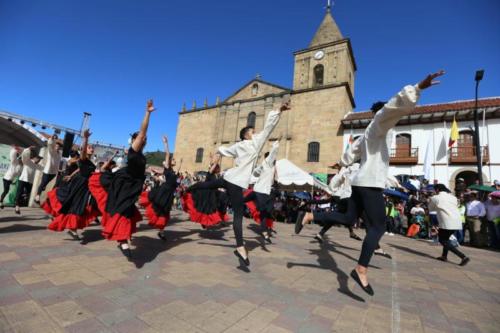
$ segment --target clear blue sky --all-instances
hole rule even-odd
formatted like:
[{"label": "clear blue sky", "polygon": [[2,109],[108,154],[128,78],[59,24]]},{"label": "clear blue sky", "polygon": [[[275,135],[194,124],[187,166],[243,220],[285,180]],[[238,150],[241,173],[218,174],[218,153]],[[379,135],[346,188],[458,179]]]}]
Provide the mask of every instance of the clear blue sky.
[{"label": "clear blue sky", "polygon": [[[22,1],[0,0],[0,108],[76,128],[80,127],[82,111],[92,112],[93,139],[125,145],[129,134],[138,128],[147,98],[154,97],[158,110],[153,116],[147,150],[153,150],[161,146],[160,135],[166,132],[174,141],[179,109],[185,100],[189,108],[194,98],[200,106],[206,96],[212,104],[217,96],[226,97],[260,72],[264,80],[291,87],[293,74],[293,52],[307,47],[324,15],[326,0],[264,0],[248,1],[220,0],[214,1],[188,0],[129,0],[54,0]],[[473,98],[475,69],[484,68],[486,72],[480,90],[481,97],[500,95],[500,0],[422,0],[418,1],[382,0],[336,0],[333,9],[333,15],[344,36],[351,38],[357,65],[355,95],[357,110],[365,110],[374,100],[387,99],[405,84],[416,82],[428,72],[442,68],[448,72],[441,85],[422,95],[421,104]]]}]

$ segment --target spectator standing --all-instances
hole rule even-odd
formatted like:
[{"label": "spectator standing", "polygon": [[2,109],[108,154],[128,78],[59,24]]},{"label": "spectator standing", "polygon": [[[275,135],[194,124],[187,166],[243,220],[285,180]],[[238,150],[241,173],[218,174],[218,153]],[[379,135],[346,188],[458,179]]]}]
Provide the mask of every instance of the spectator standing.
[{"label": "spectator standing", "polygon": [[477,247],[482,247],[486,246],[486,234],[487,224],[482,222],[482,220],[486,214],[486,210],[484,205],[478,198],[477,192],[470,192],[470,198],[471,200],[467,203],[466,208],[466,221],[468,225],[470,236],[470,245]]},{"label": "spectator standing", "polygon": [[500,225],[498,220],[500,217],[500,192],[497,191],[490,194],[489,199],[485,203],[486,215],[488,230],[488,246],[493,248],[500,249]]}]

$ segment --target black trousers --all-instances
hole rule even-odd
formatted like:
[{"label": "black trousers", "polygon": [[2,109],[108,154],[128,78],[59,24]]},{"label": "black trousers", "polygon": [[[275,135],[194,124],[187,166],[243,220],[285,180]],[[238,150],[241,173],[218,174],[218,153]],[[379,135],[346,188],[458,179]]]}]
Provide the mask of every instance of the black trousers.
[{"label": "black trousers", "polygon": [[[320,235],[324,235],[333,225],[340,224],[344,225],[348,228],[350,233],[353,233],[353,226],[355,223],[357,218],[356,213],[353,205],[349,205],[349,199],[341,199],[338,205],[339,208],[338,211],[324,212],[317,212],[313,211],[313,217],[316,222],[320,222],[323,226],[320,232]],[[351,210],[348,210],[350,206]]]},{"label": "black trousers", "polygon": [[450,244],[449,239],[450,237],[456,230],[441,229],[441,227],[438,231],[438,239],[440,244],[443,245],[442,257],[447,258],[448,252],[449,251],[450,251],[462,259],[466,257],[462,252],[458,250],[458,248]]},{"label": "black trousers", "polygon": [[386,229],[385,212],[385,202],[383,196],[383,189],[378,188],[352,186],[352,194],[348,202],[347,212],[344,214],[336,212],[321,213],[313,214],[316,221],[316,217],[328,223],[350,225],[358,218],[363,215],[366,228],[366,235],[363,241],[361,253],[357,263],[362,266],[368,267],[370,261],[374,251],[379,247],[378,244]]},{"label": "black trousers", "polygon": [[26,204],[30,203],[29,202],[29,198],[31,193],[32,187],[32,183],[25,182],[23,181],[19,181],[18,184],[17,192],[16,194],[15,205],[18,206],[20,205],[23,194],[26,192]]},{"label": "black trousers", "polygon": [[243,235],[242,224],[244,209],[244,205],[243,188],[229,182],[221,178],[210,181],[200,182],[195,184],[188,189],[191,191],[201,189],[210,189],[225,188],[230,202],[232,206],[234,216],[233,217],[233,229],[236,240],[236,245],[239,247],[244,245],[243,240]]},{"label": "black trousers", "polygon": [[260,228],[262,233],[268,231],[267,225],[266,223],[266,219],[271,217],[272,213],[272,200],[271,196],[263,193],[259,193],[254,191],[244,198],[244,202],[254,201],[259,212],[260,220]]},{"label": "black trousers", "polygon": [[43,173],[42,175],[42,179],[37,191],[37,195],[40,195],[44,190],[45,192],[46,187],[50,182],[56,175],[54,174],[47,174]]},{"label": "black trousers", "polygon": [[12,181],[11,181],[4,179],[3,180],[3,191],[0,197],[0,202],[3,202],[4,199],[9,192]]}]

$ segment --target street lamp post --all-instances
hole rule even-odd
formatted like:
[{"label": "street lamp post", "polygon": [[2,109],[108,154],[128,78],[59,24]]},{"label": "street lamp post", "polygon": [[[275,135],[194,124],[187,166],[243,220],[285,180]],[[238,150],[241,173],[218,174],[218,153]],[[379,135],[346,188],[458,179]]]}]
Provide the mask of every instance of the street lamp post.
[{"label": "street lamp post", "polygon": [[475,76],[476,85],[475,90],[475,97],[474,120],[474,140],[476,153],[477,163],[478,176],[479,184],[483,185],[482,163],[481,154],[481,150],[479,134],[478,115],[478,91],[479,83],[482,79],[484,74],[484,70],[477,70]]}]

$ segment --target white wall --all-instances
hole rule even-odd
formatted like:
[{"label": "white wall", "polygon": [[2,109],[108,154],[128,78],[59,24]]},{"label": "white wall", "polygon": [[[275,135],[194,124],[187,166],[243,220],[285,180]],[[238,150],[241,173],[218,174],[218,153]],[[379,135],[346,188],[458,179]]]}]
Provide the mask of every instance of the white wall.
[{"label": "white wall", "polygon": [[[445,184],[449,185],[455,172],[466,170],[476,170],[475,164],[465,165],[447,165],[449,153],[447,149],[450,134],[451,122],[446,122],[446,130],[444,123],[421,124],[398,126],[394,129],[394,135],[392,145],[395,149],[395,135],[405,133],[411,134],[412,140],[412,148],[419,148],[418,165],[391,165],[389,171],[391,175],[408,174],[423,175],[423,167],[428,141],[432,140],[434,163],[439,165],[433,165],[431,173],[431,177]],[[500,180],[500,119],[488,119],[483,127],[482,117],[480,120],[480,140],[481,146],[489,145],[490,163],[483,166],[484,181],[486,185],[490,183],[495,179]],[[364,129],[345,129],[343,139],[345,148],[351,134],[355,137],[364,133]],[[474,127],[473,121],[458,121],[459,131],[463,130],[467,130],[469,126]]]}]

